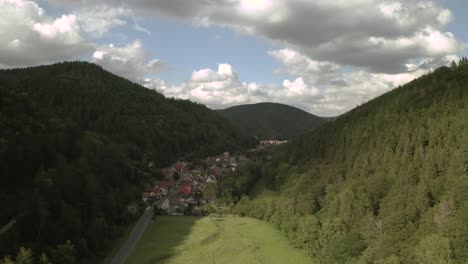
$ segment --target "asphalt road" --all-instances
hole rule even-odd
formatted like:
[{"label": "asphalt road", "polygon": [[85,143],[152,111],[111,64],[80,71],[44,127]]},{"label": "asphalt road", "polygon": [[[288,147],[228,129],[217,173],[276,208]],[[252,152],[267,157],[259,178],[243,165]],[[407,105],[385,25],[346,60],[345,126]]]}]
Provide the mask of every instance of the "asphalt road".
[{"label": "asphalt road", "polygon": [[154,206],[148,206],[131,233],[127,240],[113,259],[111,264],[123,264],[134,248],[138,242],[152,218],[154,214]]},{"label": "asphalt road", "polygon": [[0,235],[1,235],[13,227],[16,223],[16,219],[12,219],[9,223],[4,226],[0,231]]}]

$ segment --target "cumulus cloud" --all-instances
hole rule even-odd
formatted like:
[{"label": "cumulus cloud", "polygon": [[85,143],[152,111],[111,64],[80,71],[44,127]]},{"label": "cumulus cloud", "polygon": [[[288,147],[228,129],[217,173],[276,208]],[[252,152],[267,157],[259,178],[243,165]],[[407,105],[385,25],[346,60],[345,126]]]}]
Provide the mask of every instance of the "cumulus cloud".
[{"label": "cumulus cloud", "polygon": [[[405,65],[405,70],[399,73],[375,73],[369,72],[363,69],[346,70],[328,62],[322,62],[314,61],[305,55],[293,50],[286,49],[269,51],[269,54],[284,66],[280,71],[299,76],[311,85],[316,86],[321,96],[312,101],[308,98],[295,103],[311,113],[328,116],[337,115],[347,111],[354,107],[393,89],[443,65],[448,65],[453,61],[459,61],[458,57],[454,55],[448,55],[443,57],[433,58],[427,58],[413,61]],[[326,78],[322,78],[325,74]]]},{"label": "cumulus cloud", "polygon": [[[411,80],[439,66],[458,59],[454,54],[467,46],[445,29],[453,19],[452,12],[434,1],[368,0],[208,0],[153,0],[138,0],[124,2],[120,0],[103,0],[100,6],[89,0],[68,0],[77,11],[52,18],[33,1],[21,0],[0,0],[0,23],[0,42],[0,67],[31,65],[73,58],[93,51],[92,60],[112,72],[159,91],[167,96],[193,100],[215,108],[224,108],[232,105],[270,101],[290,104],[316,114],[328,116],[340,114],[355,106]],[[136,13],[150,16],[154,15],[170,17],[207,27],[218,26],[261,37],[271,41],[284,48],[267,52],[282,66],[275,73],[288,75],[288,79],[276,84],[265,84],[241,81],[237,72],[227,63],[218,65],[217,69],[207,68],[193,71],[186,81],[178,85],[169,85],[161,79],[147,78],[164,69],[164,65],[158,60],[153,60],[140,39],[121,47],[110,45],[95,47],[85,37],[101,38],[117,27],[125,26],[133,20],[134,29],[149,34],[150,32],[135,21]]]},{"label": "cumulus cloud", "polygon": [[[169,85],[159,79],[145,79],[143,84],[148,88],[156,90],[166,96],[190,100],[205,104],[214,109],[220,109],[236,105],[263,102],[275,102],[289,104],[318,115],[325,116],[335,116],[343,113],[358,105],[363,103],[394,88],[404,84],[442,65],[448,65],[452,60],[456,61],[460,58],[451,55],[436,59],[430,58],[407,64],[405,72],[393,74],[368,72],[362,69],[354,71],[347,71],[332,63],[315,61],[305,55],[290,49],[269,51],[269,54],[279,61],[285,68],[278,70],[298,77],[292,80],[284,80],[281,85],[275,84],[261,84],[253,82],[249,83],[241,81],[237,72],[227,63],[219,64],[217,70],[207,68],[193,71],[189,80],[179,85]],[[323,74],[327,74],[328,78],[322,79],[317,77]]]},{"label": "cumulus cloud", "polygon": [[284,67],[275,71],[277,73],[284,73],[288,74],[292,76],[308,76],[309,81],[315,84],[320,84],[324,82],[327,82],[331,79],[335,78],[336,74],[340,71],[342,67],[338,64],[327,61],[321,61],[313,60],[309,57],[302,54],[294,50],[288,48],[284,49],[268,51],[268,54],[279,62],[282,66]]},{"label": "cumulus cloud", "polygon": [[73,14],[65,15],[55,18],[48,16],[42,8],[32,1],[18,0],[0,0],[0,64],[6,67],[28,66],[49,63],[74,58],[91,51],[93,49],[93,45],[85,40],[81,33],[77,17]]},{"label": "cumulus cloud", "polygon": [[225,108],[235,105],[270,101],[275,102],[280,102],[295,105],[307,110],[306,104],[321,98],[320,92],[317,88],[310,85],[300,76],[294,80],[284,80],[283,85],[249,83],[240,81],[239,77],[230,64],[225,63],[218,65],[218,69],[214,70],[209,68],[193,71],[190,79],[179,85],[169,86],[164,82],[158,79],[146,79],[144,84],[147,88],[154,89],[169,97],[174,97],[183,99],[187,99],[205,104],[215,109]]},{"label": "cumulus cloud", "polygon": [[130,9],[121,7],[112,7],[104,5],[99,6],[87,7],[77,10],[76,15],[83,29],[83,31],[87,33],[96,38],[100,37],[111,30],[113,28],[122,26],[127,25],[127,18],[133,17],[133,13]]},{"label": "cumulus cloud", "polygon": [[135,40],[134,42],[122,47],[117,47],[112,44],[100,47],[93,53],[93,61],[101,66],[105,69],[115,74],[136,82],[142,82],[146,76],[159,72],[164,68],[164,64],[160,61],[156,59],[149,59],[151,54],[145,49],[141,40]]},{"label": "cumulus cloud", "polygon": [[[441,57],[455,53],[464,47],[452,34],[444,32],[444,28],[453,20],[453,15],[449,10],[432,1],[364,0],[340,1],[319,0],[315,1],[293,0],[195,0],[191,1],[177,0],[168,1],[162,0],[151,1],[137,0],[126,3],[131,7],[149,13],[153,13],[187,20],[207,26],[213,25],[229,27],[239,31],[264,37],[300,51],[314,60],[333,62],[342,65],[364,67],[373,72],[397,73],[405,69],[404,66],[409,60],[424,57]],[[110,2],[121,2],[116,0],[106,0]]]}]

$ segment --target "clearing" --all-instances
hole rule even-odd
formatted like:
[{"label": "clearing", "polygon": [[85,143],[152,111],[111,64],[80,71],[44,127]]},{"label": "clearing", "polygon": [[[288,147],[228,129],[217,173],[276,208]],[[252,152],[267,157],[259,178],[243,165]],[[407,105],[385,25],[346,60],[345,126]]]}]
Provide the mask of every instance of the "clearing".
[{"label": "clearing", "polygon": [[298,264],[313,263],[312,259],[300,250],[293,247],[281,233],[270,224],[265,222],[250,218],[232,216],[214,217],[194,217],[182,216],[178,217],[160,216],[150,224],[132,253],[127,260],[127,264],[136,263],[140,264],[155,263],[174,264],[201,263],[205,264],[237,263],[241,264],[256,263],[265,263],[274,264],[293,263]]}]

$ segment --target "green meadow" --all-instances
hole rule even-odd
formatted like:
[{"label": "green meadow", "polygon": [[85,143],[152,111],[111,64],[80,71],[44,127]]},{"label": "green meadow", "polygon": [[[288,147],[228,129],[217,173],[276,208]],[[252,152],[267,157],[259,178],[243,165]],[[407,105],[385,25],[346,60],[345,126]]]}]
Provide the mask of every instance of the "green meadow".
[{"label": "green meadow", "polygon": [[250,191],[249,196],[252,199],[260,200],[264,200],[268,202],[275,200],[279,197],[279,193],[274,191],[267,187],[267,181],[269,180],[264,177],[261,177],[255,184]]},{"label": "green meadow", "polygon": [[256,263],[265,263],[274,264],[293,263],[298,264],[314,262],[300,250],[292,247],[284,236],[270,224],[250,218],[232,216],[214,217],[178,217],[162,216],[155,219],[148,227],[137,246],[127,260],[126,264],[147,264],[152,263],[175,264],[199,263],[208,264],[237,263],[241,264]]}]

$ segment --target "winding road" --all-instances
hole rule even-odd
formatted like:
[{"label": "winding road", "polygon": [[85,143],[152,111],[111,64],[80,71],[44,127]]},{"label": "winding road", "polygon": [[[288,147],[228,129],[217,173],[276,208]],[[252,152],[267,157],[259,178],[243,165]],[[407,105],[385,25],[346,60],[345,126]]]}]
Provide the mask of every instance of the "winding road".
[{"label": "winding road", "polygon": [[127,240],[120,249],[114,258],[112,259],[111,264],[123,264],[134,248],[138,242],[152,218],[154,214],[154,206],[148,206],[142,216],[141,216]]}]

